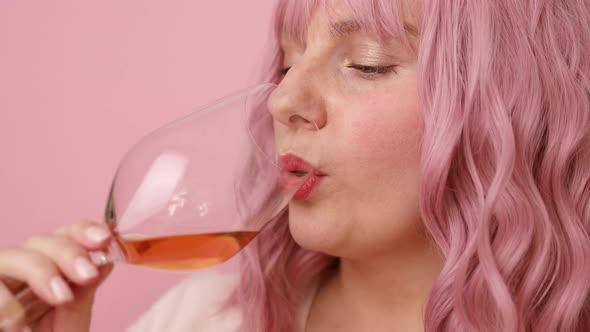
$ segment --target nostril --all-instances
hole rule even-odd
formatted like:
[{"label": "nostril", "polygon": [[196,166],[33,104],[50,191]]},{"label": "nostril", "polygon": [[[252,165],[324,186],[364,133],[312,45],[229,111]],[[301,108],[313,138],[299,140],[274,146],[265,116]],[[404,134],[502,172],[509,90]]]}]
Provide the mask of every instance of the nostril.
[{"label": "nostril", "polygon": [[312,130],[319,130],[320,128],[317,123],[314,119],[305,117],[300,115],[293,115],[289,117],[289,126],[293,126],[302,128],[306,128]]},{"label": "nostril", "polygon": [[311,130],[317,130],[319,129],[316,123],[316,122],[309,118],[304,117],[300,115],[293,115],[289,117],[289,126],[304,128]]},{"label": "nostril", "polygon": [[304,118],[299,115],[293,115],[289,118],[289,122],[292,124],[306,124],[311,122]]}]

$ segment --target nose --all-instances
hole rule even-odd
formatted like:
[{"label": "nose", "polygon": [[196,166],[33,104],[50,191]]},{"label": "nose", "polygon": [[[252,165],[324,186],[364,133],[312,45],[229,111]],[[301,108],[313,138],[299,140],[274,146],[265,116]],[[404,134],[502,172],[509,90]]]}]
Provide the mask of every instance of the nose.
[{"label": "nose", "polygon": [[286,126],[290,127],[313,130],[321,129],[326,125],[327,119],[327,115],[325,109],[325,104],[321,96],[321,90],[316,88],[320,82],[313,72],[311,68],[305,67],[301,62],[291,67],[287,73],[269,97],[268,102],[268,108],[274,119]]}]

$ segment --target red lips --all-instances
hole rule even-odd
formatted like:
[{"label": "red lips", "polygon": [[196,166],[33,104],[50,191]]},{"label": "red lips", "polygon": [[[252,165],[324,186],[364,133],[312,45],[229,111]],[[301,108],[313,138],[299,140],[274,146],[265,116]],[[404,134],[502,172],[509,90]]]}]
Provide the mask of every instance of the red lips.
[{"label": "red lips", "polygon": [[323,173],[304,159],[292,154],[288,154],[279,158],[279,160],[281,171],[280,185],[283,190],[297,190],[293,197],[294,200],[305,200],[313,194],[323,178],[326,174]]},{"label": "red lips", "polygon": [[289,172],[300,171],[304,172],[311,173],[318,176],[324,176],[325,174],[320,171],[315,167],[305,160],[295,155],[291,154],[287,154],[280,157],[279,162],[281,170],[287,171]]}]

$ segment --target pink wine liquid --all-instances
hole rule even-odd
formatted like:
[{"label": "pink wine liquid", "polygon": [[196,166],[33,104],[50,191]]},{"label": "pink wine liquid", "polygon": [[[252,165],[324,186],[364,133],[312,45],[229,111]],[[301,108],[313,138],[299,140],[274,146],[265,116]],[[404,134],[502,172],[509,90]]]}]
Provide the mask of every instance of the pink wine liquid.
[{"label": "pink wine liquid", "polygon": [[241,250],[256,236],[257,232],[251,231],[242,231],[238,232],[226,232],[170,236],[141,239],[114,238],[126,255],[127,263],[159,269],[172,270],[191,270],[204,268],[219,264],[225,261]]}]

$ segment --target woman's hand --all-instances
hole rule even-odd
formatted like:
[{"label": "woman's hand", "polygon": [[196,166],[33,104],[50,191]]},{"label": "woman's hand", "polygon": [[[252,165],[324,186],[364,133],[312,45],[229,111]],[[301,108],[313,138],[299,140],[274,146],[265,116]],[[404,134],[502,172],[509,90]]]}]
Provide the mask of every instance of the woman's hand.
[{"label": "woman's hand", "polygon": [[55,308],[39,320],[36,326],[29,327],[34,331],[49,332],[80,332],[89,330],[91,310],[96,289],[106,278],[112,269],[112,263],[98,268],[88,257],[88,251],[105,251],[110,241],[110,234],[106,226],[95,222],[86,221],[66,225],[51,234],[35,234],[21,246],[0,249],[0,331],[15,332],[26,331],[26,312],[14,295],[27,286],[42,300]]}]

